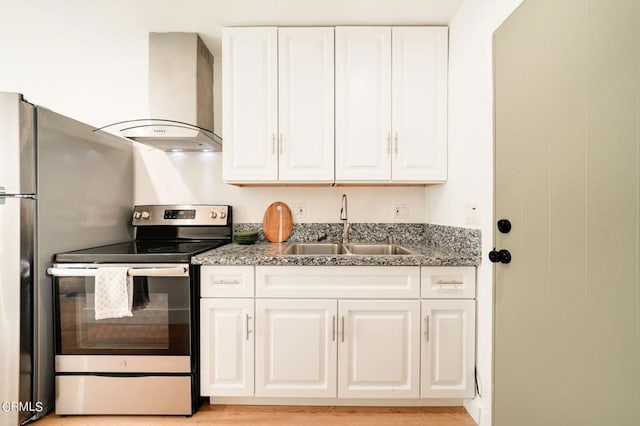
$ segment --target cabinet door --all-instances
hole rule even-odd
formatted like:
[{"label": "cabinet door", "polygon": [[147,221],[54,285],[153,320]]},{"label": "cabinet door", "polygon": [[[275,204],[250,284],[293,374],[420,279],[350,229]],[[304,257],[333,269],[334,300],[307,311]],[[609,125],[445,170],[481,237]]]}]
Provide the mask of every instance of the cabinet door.
[{"label": "cabinet door", "polygon": [[339,305],[340,331],[340,342],[338,350],[338,397],[361,398],[417,398],[419,394],[419,370],[420,302],[416,300],[382,300],[354,301],[340,300]]},{"label": "cabinet door", "polygon": [[278,28],[279,122],[279,181],[316,182],[333,182],[334,176],[334,43],[333,28]]},{"label": "cabinet door", "polygon": [[391,174],[391,27],[335,27],[336,45],[336,181],[389,181]]},{"label": "cabinet door", "polygon": [[447,177],[447,83],[448,31],[447,27],[393,27],[392,62],[392,100],[392,123],[393,131],[392,180],[397,181],[410,181],[430,182],[445,181]]},{"label": "cabinet door", "polygon": [[475,300],[423,300],[422,305],[423,331],[422,341],[421,392],[421,397],[464,398],[474,397],[475,334]]},{"label": "cabinet door", "polygon": [[223,110],[223,177],[226,182],[277,181],[277,27],[261,27],[259,28],[223,28],[222,106]]},{"label": "cabinet door", "polygon": [[202,298],[201,303],[201,319],[200,324],[201,358],[200,379],[202,396],[253,396],[254,386],[254,338],[252,329],[254,301],[250,299],[224,299]]},{"label": "cabinet door", "polygon": [[333,300],[311,300],[257,299],[256,304],[256,337],[257,341],[256,354],[256,396],[281,397],[336,397],[336,372],[337,302]]}]

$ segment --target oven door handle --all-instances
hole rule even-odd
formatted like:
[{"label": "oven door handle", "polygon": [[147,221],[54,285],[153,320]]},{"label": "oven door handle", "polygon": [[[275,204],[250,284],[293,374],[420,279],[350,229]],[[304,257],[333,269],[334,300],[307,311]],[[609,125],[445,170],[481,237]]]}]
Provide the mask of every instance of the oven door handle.
[{"label": "oven door handle", "polygon": [[[181,266],[179,267],[157,268],[131,268],[127,271],[129,276],[166,277],[188,276],[188,268]],[[97,268],[59,268],[51,267],[47,269],[47,274],[58,277],[91,277],[96,275]]]}]

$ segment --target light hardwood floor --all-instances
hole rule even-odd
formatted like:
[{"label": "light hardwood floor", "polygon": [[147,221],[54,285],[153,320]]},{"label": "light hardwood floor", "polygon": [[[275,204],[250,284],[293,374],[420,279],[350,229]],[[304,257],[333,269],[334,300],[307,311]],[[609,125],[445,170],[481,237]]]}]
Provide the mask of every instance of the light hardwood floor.
[{"label": "light hardwood floor", "polygon": [[412,426],[475,426],[475,423],[463,407],[311,407],[289,406],[240,406],[204,404],[196,414],[190,418],[171,416],[72,416],[62,417],[50,414],[33,425],[37,426],[122,425],[135,425],[140,426],[209,424],[219,426],[251,426],[266,425],[289,426],[299,425],[310,426],[389,426],[393,425]]}]

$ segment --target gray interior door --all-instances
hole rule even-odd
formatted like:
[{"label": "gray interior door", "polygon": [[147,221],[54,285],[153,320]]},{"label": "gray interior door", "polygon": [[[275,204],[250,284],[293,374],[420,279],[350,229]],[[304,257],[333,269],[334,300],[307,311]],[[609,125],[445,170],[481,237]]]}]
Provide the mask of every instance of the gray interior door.
[{"label": "gray interior door", "polygon": [[511,232],[494,231],[496,248],[510,251],[512,262],[495,265],[494,424],[498,426],[555,425],[640,425],[640,24],[640,0],[526,0],[494,34],[495,128],[495,219],[510,219]]}]

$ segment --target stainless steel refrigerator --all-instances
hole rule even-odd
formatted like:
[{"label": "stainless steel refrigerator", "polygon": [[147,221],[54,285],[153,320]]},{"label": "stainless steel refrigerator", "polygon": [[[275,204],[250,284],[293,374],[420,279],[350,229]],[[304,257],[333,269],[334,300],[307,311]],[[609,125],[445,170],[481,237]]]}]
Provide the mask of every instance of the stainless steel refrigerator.
[{"label": "stainless steel refrigerator", "polygon": [[0,426],[20,424],[41,417],[54,407],[54,351],[52,279],[45,273],[54,253],[131,240],[129,221],[133,200],[133,147],[130,141],[104,133],[94,132],[92,127],[25,101],[21,94],[0,92]]}]

